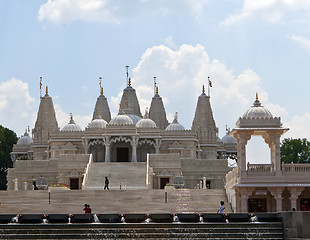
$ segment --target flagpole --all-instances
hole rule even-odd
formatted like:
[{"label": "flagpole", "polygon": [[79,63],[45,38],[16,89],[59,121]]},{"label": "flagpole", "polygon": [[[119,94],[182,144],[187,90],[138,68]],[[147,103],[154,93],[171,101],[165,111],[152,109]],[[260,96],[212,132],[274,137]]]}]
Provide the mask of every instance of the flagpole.
[{"label": "flagpole", "polygon": [[42,77],[40,77],[40,100],[42,97]]},{"label": "flagpole", "polygon": [[210,77],[208,75],[208,95],[210,98]]},{"label": "flagpole", "polygon": [[127,88],[129,85],[129,77],[128,70],[129,66],[127,65],[125,66],[126,68],[127,82]]},{"label": "flagpole", "polygon": [[154,81],[154,96],[156,93],[156,77],[153,77]]}]

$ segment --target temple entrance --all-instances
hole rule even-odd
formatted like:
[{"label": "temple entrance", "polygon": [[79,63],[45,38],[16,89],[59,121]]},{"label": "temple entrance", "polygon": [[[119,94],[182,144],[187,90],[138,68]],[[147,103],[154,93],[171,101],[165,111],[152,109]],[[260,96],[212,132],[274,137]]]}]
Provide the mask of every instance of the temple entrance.
[{"label": "temple entrance", "polygon": [[160,178],[160,189],[164,189],[167,184],[169,184],[169,178]]},{"label": "temple entrance", "polygon": [[249,212],[267,212],[267,203],[266,199],[250,199],[248,200]]},{"label": "temple entrance", "polygon": [[70,189],[73,190],[78,190],[79,188],[79,178],[70,178]]},{"label": "temple entrance", "polygon": [[118,148],[117,149],[117,162],[129,162],[129,148],[125,148],[122,147]]}]

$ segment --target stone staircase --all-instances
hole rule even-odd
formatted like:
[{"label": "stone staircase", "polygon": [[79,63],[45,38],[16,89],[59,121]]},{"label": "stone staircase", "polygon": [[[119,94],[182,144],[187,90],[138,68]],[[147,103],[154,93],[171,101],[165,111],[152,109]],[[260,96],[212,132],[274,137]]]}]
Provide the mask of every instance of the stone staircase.
[{"label": "stone staircase", "polygon": [[0,239],[82,239],[146,239],[150,240],[161,239],[220,239],[224,240],[235,239],[283,239],[283,230],[282,223],[277,223],[272,223],[186,223],[164,223],[130,224],[126,223],[112,224],[28,224],[0,224]]},{"label": "stone staircase", "polygon": [[86,184],[85,189],[90,190],[101,190],[104,188],[105,178],[107,176],[110,182],[109,188],[112,190],[116,190],[125,189],[129,190],[138,189],[146,189],[146,162],[136,162],[138,163],[128,162],[129,163],[123,162],[108,163],[100,162],[93,162],[91,166]]},{"label": "stone staircase", "polygon": [[215,213],[219,206],[220,201],[225,201],[225,213],[231,213],[232,211],[227,201],[224,189],[176,189],[167,191],[167,203],[165,203],[165,189],[157,190],[111,190],[107,191],[99,190],[57,190],[50,192],[50,205],[48,191],[41,190],[33,191],[0,191],[0,197],[1,201],[0,212],[9,214],[14,213],[14,214],[37,213],[43,214],[52,213],[69,213],[67,214],[83,213],[83,207],[85,203],[91,204],[92,213],[157,213],[168,212],[172,213],[185,212],[206,212]]}]

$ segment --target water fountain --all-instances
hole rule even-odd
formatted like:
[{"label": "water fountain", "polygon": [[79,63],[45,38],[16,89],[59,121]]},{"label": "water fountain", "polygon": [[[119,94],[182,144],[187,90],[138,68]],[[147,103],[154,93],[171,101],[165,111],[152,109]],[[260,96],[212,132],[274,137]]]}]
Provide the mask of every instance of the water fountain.
[{"label": "water fountain", "polygon": [[93,218],[95,223],[101,223],[97,215],[95,214],[93,214]]},{"label": "water fountain", "polygon": [[10,223],[15,223],[13,224],[19,223],[20,214],[19,216],[19,214],[15,216],[11,219]]},{"label": "water fountain", "polygon": [[68,224],[71,224],[72,222],[72,216],[74,215],[70,214],[68,216]]}]

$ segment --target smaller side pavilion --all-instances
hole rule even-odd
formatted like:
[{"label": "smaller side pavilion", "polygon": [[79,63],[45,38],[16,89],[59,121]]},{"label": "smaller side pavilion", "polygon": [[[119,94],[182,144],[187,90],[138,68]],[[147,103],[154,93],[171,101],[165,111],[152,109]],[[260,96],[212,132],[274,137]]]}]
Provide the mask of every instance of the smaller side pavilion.
[{"label": "smaller side pavilion", "polygon": [[[280,153],[280,137],[290,129],[283,128],[280,117],[273,117],[269,110],[262,106],[256,94],[256,99],[252,107],[244,113],[243,117],[239,118],[236,124],[236,128],[231,131],[230,135],[236,139],[237,143],[237,150],[238,166],[231,171],[226,176],[226,191],[228,199],[231,202],[234,212],[267,212],[295,210],[303,210],[309,207],[310,199],[310,164],[281,164]],[[246,147],[248,142],[252,136],[261,136],[269,147],[270,151],[270,163],[266,164],[252,164],[246,161]]]}]

